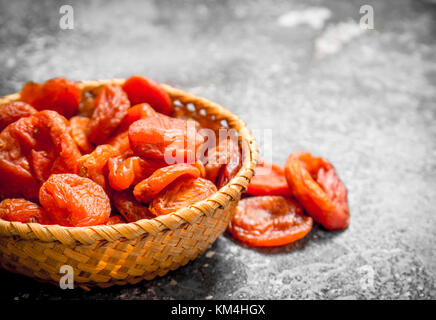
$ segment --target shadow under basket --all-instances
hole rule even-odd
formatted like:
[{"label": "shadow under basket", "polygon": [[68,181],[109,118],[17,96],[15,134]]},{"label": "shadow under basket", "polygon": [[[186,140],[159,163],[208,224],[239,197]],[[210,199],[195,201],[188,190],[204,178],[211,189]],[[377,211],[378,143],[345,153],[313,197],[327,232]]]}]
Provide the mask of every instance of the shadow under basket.
[{"label": "shadow under basket", "polygon": [[[227,228],[241,195],[246,189],[253,174],[257,157],[257,145],[251,133],[242,120],[220,105],[167,85],[162,85],[173,101],[178,115],[195,119],[204,118],[237,131],[242,150],[243,163],[238,173],[230,182],[208,198],[189,207],[183,208],[171,214],[129,223],[108,226],[80,227],[64,227],[56,225],[43,225],[32,223],[9,222],[0,219],[0,266],[9,271],[22,274],[44,282],[50,282],[58,286],[61,276],[60,270],[63,265],[70,265],[74,270],[74,284],[85,289],[93,286],[108,287],[115,285],[133,284],[145,279],[149,280],[185,265],[206,250]],[[123,84],[124,78],[98,81],[81,81],[80,86],[84,93],[105,84]],[[0,98],[0,104],[20,99],[19,93]]]}]

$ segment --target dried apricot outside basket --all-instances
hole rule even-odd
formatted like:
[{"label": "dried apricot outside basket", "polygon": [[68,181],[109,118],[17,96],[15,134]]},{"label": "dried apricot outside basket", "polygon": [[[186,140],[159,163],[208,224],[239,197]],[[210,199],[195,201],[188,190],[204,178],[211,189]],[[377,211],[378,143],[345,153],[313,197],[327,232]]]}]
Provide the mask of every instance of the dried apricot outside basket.
[{"label": "dried apricot outside basket", "polygon": [[[61,266],[68,265],[73,268],[75,285],[86,289],[92,286],[107,287],[114,285],[134,284],[145,279],[149,280],[185,265],[202,253],[225,231],[242,194],[246,189],[253,174],[257,157],[257,145],[251,133],[243,121],[222,106],[205,99],[167,85],[163,85],[178,109],[188,117],[206,117],[220,123],[225,122],[229,128],[237,130],[243,147],[243,161],[241,169],[230,182],[208,198],[189,207],[181,209],[173,213],[148,220],[141,220],[131,223],[107,226],[81,227],[65,227],[54,225],[0,221],[0,266],[4,269],[57,285],[62,275],[59,273]],[[111,79],[113,80],[85,81],[80,82],[81,90],[90,90],[104,84],[122,84],[125,79]],[[13,94],[0,98],[0,109],[2,104],[19,99],[19,94]]]}]

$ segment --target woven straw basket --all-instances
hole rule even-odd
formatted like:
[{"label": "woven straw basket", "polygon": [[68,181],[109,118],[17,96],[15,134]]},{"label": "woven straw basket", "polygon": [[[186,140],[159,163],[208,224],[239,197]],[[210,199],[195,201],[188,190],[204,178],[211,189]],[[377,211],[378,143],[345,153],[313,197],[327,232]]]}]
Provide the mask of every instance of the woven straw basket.
[{"label": "woven straw basket", "polygon": [[[114,285],[134,284],[144,279],[150,280],[186,264],[204,252],[226,229],[242,193],[244,192],[253,174],[257,156],[257,148],[254,138],[242,120],[220,105],[164,84],[163,86],[173,100],[178,112],[192,118],[204,117],[222,123],[238,131],[243,151],[243,164],[237,175],[225,186],[208,198],[189,207],[183,208],[171,214],[124,224],[108,226],[80,227],[64,227],[56,225],[43,225],[32,223],[9,222],[0,219],[0,266],[9,271],[20,273],[38,280],[59,285],[61,266],[66,265],[73,267],[75,285],[87,289],[92,286],[108,287]],[[114,83],[119,84],[124,83],[123,79],[96,81],[84,81],[80,83],[82,90],[90,90],[104,84]],[[19,99],[19,94],[13,94],[0,98],[0,105],[12,101]]]}]

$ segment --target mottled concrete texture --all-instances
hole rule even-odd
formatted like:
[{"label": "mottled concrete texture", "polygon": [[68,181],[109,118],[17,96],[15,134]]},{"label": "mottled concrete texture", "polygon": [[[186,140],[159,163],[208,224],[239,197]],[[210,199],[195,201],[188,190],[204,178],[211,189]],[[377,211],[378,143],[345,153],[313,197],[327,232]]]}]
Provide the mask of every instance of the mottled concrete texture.
[{"label": "mottled concrete texture", "polygon": [[[348,188],[352,223],[345,232],[327,232],[316,226],[308,237],[291,246],[269,250],[256,250],[242,247],[225,235],[219,238],[206,255],[163,278],[130,286],[93,290],[86,293],[78,289],[66,291],[0,270],[1,294],[10,299],[107,299],[225,299],[244,298],[291,299],[296,298],[347,299],[436,299],[436,5],[418,1],[393,0],[385,1],[315,0],[303,1],[127,1],[123,4],[113,1],[73,1],[75,20],[74,30],[59,30],[59,1],[0,1],[0,95],[16,91],[28,80],[42,81],[60,75],[75,79],[97,79],[143,74],[217,101],[242,117],[253,130],[272,129],[274,162],[283,164],[289,152],[304,149],[331,160]],[[359,8],[364,4],[373,5],[375,17],[375,30],[361,30]],[[264,145],[262,133],[258,141]]]}]

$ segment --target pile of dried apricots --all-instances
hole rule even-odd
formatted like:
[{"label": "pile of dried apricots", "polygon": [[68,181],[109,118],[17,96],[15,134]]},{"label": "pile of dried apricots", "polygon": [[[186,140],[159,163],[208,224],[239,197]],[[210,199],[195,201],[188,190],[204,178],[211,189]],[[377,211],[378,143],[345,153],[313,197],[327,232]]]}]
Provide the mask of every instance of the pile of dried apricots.
[{"label": "pile of dried apricots", "polygon": [[[25,84],[20,93],[20,100],[0,106],[0,176],[0,216],[3,220],[80,227],[131,222],[167,214],[205,199],[230,180],[238,172],[241,160],[234,166],[224,164],[216,165],[208,161],[208,153],[201,160],[195,158],[205,139],[198,131],[201,123],[173,117],[175,110],[172,102],[166,91],[156,81],[138,76],[132,76],[121,85],[109,84],[83,92],[76,82],[60,78],[51,79],[42,84],[31,82]],[[182,153],[182,160],[169,165],[165,156],[174,152]],[[225,156],[230,152],[219,146],[209,152]],[[195,155],[191,164],[185,161],[189,155]],[[191,137],[188,131],[194,127]],[[240,159],[240,151],[235,155]]]},{"label": "pile of dried apricots", "polygon": [[338,230],[347,228],[349,221],[349,211],[347,197],[347,190],[338,177],[333,166],[326,160],[320,157],[315,157],[307,152],[294,152],[288,156],[284,169],[278,165],[261,160],[256,168],[256,174],[252,179],[247,190],[249,197],[242,199],[239,203],[228,230],[238,240],[250,246],[260,247],[273,246],[279,246],[291,243],[302,238],[309,233],[313,225],[313,220],[329,230]]},{"label": "pile of dried apricots", "polygon": [[[0,105],[0,207],[0,218],[9,221],[79,227],[125,223],[165,215],[209,197],[236,175],[242,164],[241,150],[237,140],[227,138],[214,141],[213,147],[204,148],[208,139],[201,132],[201,128],[216,128],[216,124],[208,120],[187,120],[177,113],[167,92],[155,81],[139,76],[132,76],[120,85],[108,84],[84,91],[76,82],[60,78],[51,79],[42,84],[29,82],[21,89],[20,100]],[[347,192],[330,162],[300,151],[289,155],[285,168],[264,162],[259,163],[247,191],[248,197],[241,200],[229,228],[231,234],[244,243],[254,246],[273,246],[286,244],[301,238],[310,231],[314,220],[328,229],[345,229],[348,224]],[[182,157],[171,164],[166,156],[175,154]]]}]

